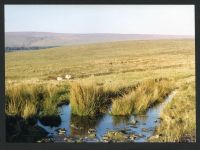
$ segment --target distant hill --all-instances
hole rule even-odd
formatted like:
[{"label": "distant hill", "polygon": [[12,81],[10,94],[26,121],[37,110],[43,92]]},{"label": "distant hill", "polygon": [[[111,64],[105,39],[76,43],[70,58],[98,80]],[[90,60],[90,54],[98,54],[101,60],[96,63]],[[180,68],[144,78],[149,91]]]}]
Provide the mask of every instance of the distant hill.
[{"label": "distant hill", "polygon": [[5,35],[5,45],[8,51],[9,50],[30,49],[47,48],[51,47],[68,45],[85,44],[93,43],[110,42],[117,41],[138,40],[144,40],[163,39],[178,39],[195,38],[192,36],[187,36],[167,35],[160,35],[140,34],[109,34],[105,33],[83,34],[77,34],[59,33],[39,32],[6,32]]}]

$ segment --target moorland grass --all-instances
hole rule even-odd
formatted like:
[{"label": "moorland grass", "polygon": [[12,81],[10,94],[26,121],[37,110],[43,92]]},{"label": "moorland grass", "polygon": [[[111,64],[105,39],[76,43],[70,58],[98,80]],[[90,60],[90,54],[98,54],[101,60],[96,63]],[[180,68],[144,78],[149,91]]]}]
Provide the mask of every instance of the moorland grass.
[{"label": "moorland grass", "polygon": [[111,109],[111,114],[114,115],[120,115],[122,116],[127,115],[131,115],[131,114],[133,110],[133,103],[135,96],[135,92],[133,92],[135,91],[131,92],[128,94],[126,94],[122,97],[118,98],[114,100],[113,101]]},{"label": "moorland grass", "polygon": [[176,94],[175,96],[170,103],[166,106],[161,114],[161,122],[159,126],[157,128],[154,134],[159,136],[154,136],[148,140],[151,142],[195,142],[196,132],[196,121],[195,112],[196,114],[195,107],[195,84],[194,80],[192,80],[188,82],[185,81],[180,84]]},{"label": "moorland grass", "polygon": [[74,114],[81,116],[94,116],[100,113],[100,110],[105,106],[106,102],[107,101],[106,96],[103,91],[103,87],[99,86],[96,85],[98,84],[94,82],[96,81],[88,81],[90,80],[84,81],[83,80],[78,82],[73,82],[71,83],[70,94],[70,102],[73,115]]},{"label": "moorland grass", "polygon": [[72,110],[72,113],[81,116],[95,116],[99,114],[100,113],[107,111],[111,103],[113,98],[121,96],[126,93],[135,88],[135,85],[129,86],[131,85],[117,84],[113,84],[109,83],[103,84],[105,83],[98,83],[92,76],[92,78],[76,80],[77,81],[70,82],[70,102]]},{"label": "moorland grass", "polygon": [[146,112],[148,108],[152,107],[151,106],[156,104],[162,102],[167,95],[171,93],[174,88],[172,85],[172,81],[165,79],[164,79],[160,78],[162,79],[157,79],[144,81],[138,84],[135,90],[131,91],[130,93],[126,94],[119,98],[115,99],[113,99],[113,103],[111,109],[111,114],[114,115],[129,115],[133,113],[138,114],[140,114]]},{"label": "moorland grass", "polygon": [[[5,73],[6,79],[19,80],[24,80],[33,78],[50,80],[48,79],[55,79],[59,76],[63,76],[63,77],[67,74],[71,74],[73,78],[78,78],[87,77],[91,75],[98,76],[110,75],[114,75],[120,73],[126,73],[130,72],[135,73],[141,73],[145,71],[152,71],[157,70],[171,68],[169,69],[175,68],[177,73],[179,68],[193,67],[194,59],[194,39],[181,39],[177,40],[173,39],[169,40],[159,40],[137,41],[130,41],[116,42],[95,44],[68,46],[35,51],[35,50],[15,52],[5,54]],[[158,75],[164,74],[166,72],[161,70]],[[153,74],[150,72],[148,76]],[[124,78],[128,79],[129,77]],[[141,78],[141,74],[139,77]]]},{"label": "moorland grass", "polygon": [[68,85],[64,84],[59,85],[50,83],[12,83],[8,83],[6,87],[6,102],[5,106],[6,114],[9,116],[18,116],[22,117],[26,119],[30,117],[38,116],[39,112],[43,112],[39,114],[41,115],[39,116],[47,116],[58,115],[58,113],[57,106],[62,103],[67,102],[65,103],[69,103],[68,93]]}]

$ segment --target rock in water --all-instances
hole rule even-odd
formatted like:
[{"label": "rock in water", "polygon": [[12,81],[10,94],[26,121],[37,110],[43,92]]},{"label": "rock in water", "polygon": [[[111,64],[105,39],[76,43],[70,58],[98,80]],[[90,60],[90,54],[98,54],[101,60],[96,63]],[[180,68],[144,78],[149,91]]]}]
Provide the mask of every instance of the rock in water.
[{"label": "rock in water", "polygon": [[90,128],[88,131],[89,134],[95,133],[97,131],[94,129]]},{"label": "rock in water", "polygon": [[133,118],[130,122],[130,124],[131,124],[135,125],[138,121],[134,119]]},{"label": "rock in water", "polygon": [[146,128],[142,128],[143,133],[144,132],[148,132],[150,130]]},{"label": "rock in water", "polygon": [[156,135],[149,137],[150,142],[151,141],[159,138],[159,135]]},{"label": "rock in water", "polygon": [[66,133],[66,129],[64,128],[62,128],[58,130],[58,133],[61,135]]}]

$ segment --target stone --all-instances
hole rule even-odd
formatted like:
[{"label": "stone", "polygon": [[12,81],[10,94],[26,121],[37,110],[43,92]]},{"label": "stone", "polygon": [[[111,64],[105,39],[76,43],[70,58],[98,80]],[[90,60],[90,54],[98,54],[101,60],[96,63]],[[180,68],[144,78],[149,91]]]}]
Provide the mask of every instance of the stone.
[{"label": "stone", "polygon": [[142,134],[138,134],[138,137],[142,138],[146,136]]},{"label": "stone", "polygon": [[66,131],[66,129],[65,128],[61,128],[60,130],[59,128],[59,132],[65,133]]},{"label": "stone", "polygon": [[146,128],[142,128],[143,133],[144,132],[148,132],[149,130]]},{"label": "stone", "polygon": [[59,135],[64,135],[66,133],[66,129],[64,128],[61,128],[54,130],[57,131]]},{"label": "stone", "polygon": [[149,137],[149,140],[154,140],[159,138],[159,135],[156,135]]},{"label": "stone", "polygon": [[42,140],[38,140],[37,143],[42,143]]},{"label": "stone", "polygon": [[94,133],[90,133],[88,137],[91,138],[95,138],[96,136],[96,134]]},{"label": "stone", "polygon": [[131,140],[135,140],[138,136],[134,135],[136,134],[133,134],[129,135],[129,137]]},{"label": "stone", "polygon": [[138,121],[134,119],[133,118],[130,122],[130,124],[131,124],[135,125]]},{"label": "stone", "polygon": [[97,131],[94,129],[90,128],[88,131],[89,134],[95,133]]},{"label": "stone", "polygon": [[108,140],[110,139],[106,136],[102,137],[103,140]]},{"label": "stone", "polygon": [[135,125],[130,125],[131,128],[139,128]]}]

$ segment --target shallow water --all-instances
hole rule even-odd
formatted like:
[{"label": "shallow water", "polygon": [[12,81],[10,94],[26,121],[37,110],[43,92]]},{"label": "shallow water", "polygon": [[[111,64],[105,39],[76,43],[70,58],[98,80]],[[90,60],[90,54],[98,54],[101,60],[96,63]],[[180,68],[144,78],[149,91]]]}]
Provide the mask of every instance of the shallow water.
[{"label": "shallow water", "polygon": [[[134,142],[146,142],[149,137],[152,136],[156,126],[160,123],[159,122],[160,113],[166,104],[171,101],[176,92],[172,92],[165,100],[164,102],[153,107],[148,110],[145,115],[135,115],[137,116],[132,115],[128,117],[119,117],[113,116],[109,114],[105,114],[101,116],[94,120],[89,118],[76,116],[75,115],[71,115],[71,112],[70,105],[64,105],[59,108],[61,120],[61,124],[59,126],[55,127],[46,126],[42,125],[40,121],[37,122],[37,126],[38,125],[46,130],[49,134],[49,136],[56,137],[58,137],[58,133],[59,132],[55,131],[61,128],[65,128],[66,130],[66,136],[75,137],[84,137],[88,136],[88,131],[91,127],[92,128],[96,129],[96,136],[99,141],[101,141],[103,135],[105,135],[107,131],[113,130],[115,131],[124,130],[129,134],[133,133],[141,136],[141,137],[134,140]],[[130,124],[131,120],[133,120],[133,119],[138,121],[134,126]]]}]

